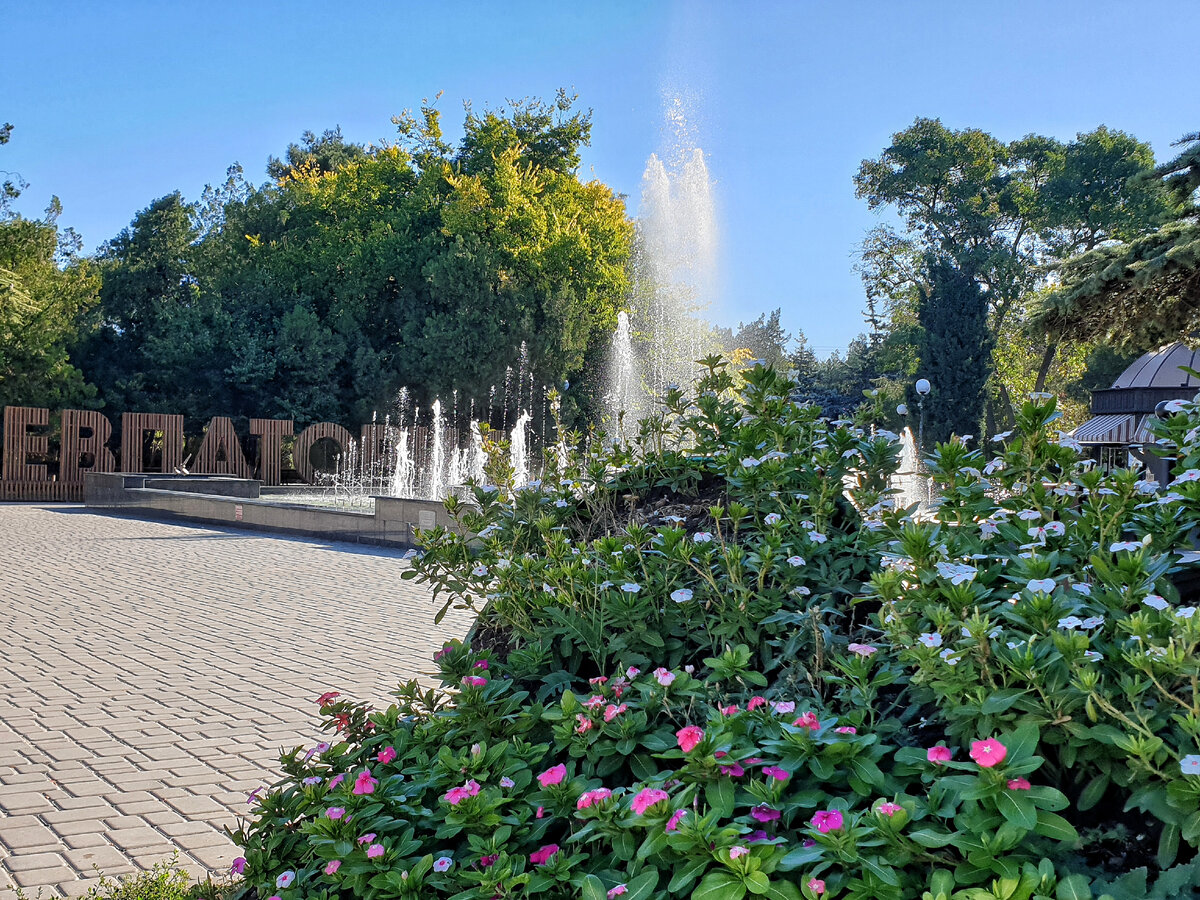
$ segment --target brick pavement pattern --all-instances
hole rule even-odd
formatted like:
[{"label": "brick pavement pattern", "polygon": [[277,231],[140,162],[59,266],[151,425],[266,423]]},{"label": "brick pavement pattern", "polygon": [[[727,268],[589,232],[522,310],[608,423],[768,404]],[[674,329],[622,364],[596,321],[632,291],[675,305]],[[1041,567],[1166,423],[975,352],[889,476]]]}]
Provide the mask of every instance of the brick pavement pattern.
[{"label": "brick pavement pattern", "polygon": [[399,579],[406,564],[396,551],[96,515],[77,506],[0,504],[0,900],[14,884],[48,896],[78,896],[96,883],[97,869],[112,877],[146,868],[178,851],[180,863],[196,874],[227,871],[236,849],[221,829],[247,813],[246,793],[272,780],[279,749],[319,741],[314,698],[327,689],[384,704],[397,684],[417,676],[430,681],[432,652],[446,639],[466,635],[470,619],[454,611],[437,627],[428,590]]}]

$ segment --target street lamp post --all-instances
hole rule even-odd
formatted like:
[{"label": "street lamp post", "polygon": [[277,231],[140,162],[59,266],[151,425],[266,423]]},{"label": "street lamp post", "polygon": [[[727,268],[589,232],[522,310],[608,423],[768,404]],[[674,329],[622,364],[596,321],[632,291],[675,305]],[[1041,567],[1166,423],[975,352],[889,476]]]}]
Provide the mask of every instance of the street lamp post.
[{"label": "street lamp post", "polygon": [[917,380],[914,386],[918,395],[919,419],[918,442],[918,448],[921,453],[924,449],[923,438],[924,412],[924,402],[925,398],[931,391],[931,383],[926,379],[922,378]]}]

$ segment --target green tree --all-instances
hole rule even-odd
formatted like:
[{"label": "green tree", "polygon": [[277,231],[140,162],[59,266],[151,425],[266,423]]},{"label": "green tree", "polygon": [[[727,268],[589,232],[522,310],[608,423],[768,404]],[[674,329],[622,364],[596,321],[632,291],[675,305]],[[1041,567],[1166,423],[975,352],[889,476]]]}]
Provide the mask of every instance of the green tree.
[{"label": "green tree", "polygon": [[[954,434],[979,434],[983,416],[988,378],[991,373],[992,334],[988,324],[988,302],[980,284],[945,258],[930,257],[926,265],[926,288],[922,289],[918,310],[921,338],[918,353],[920,360],[919,374],[931,383],[932,391],[927,399],[924,435],[926,449]],[[909,388],[910,407],[915,408],[918,398],[914,388]]]},{"label": "green tree", "polygon": [[[26,186],[18,174],[6,173],[0,189],[0,405],[62,406],[86,403],[96,393],[70,359],[69,348],[75,337],[78,317],[96,302],[98,280],[92,266],[77,257],[78,239],[70,229],[60,231],[57,221],[62,209],[57,198],[53,198],[43,220],[30,220],[12,211],[11,204]],[[0,127],[0,146],[9,142],[13,126],[6,124]]]},{"label": "green tree", "polygon": [[1120,243],[1077,247],[1080,254],[1069,259],[1061,268],[1062,287],[1041,297],[1032,315],[1034,325],[1055,339],[1070,336],[1086,340],[1109,342],[1125,351],[1147,350],[1200,329],[1200,210],[1195,201],[1200,184],[1200,132],[1186,135],[1175,144],[1182,148],[1178,155],[1139,179],[1154,189],[1165,191],[1173,205],[1173,215],[1153,231],[1125,233]]},{"label": "green tree", "polygon": [[781,309],[777,308],[771,312],[763,314],[750,323],[739,323],[736,331],[730,334],[726,351],[743,348],[751,350],[755,358],[762,360],[765,364],[777,367],[783,366],[788,361],[788,347],[793,337],[783,329],[780,321]]}]

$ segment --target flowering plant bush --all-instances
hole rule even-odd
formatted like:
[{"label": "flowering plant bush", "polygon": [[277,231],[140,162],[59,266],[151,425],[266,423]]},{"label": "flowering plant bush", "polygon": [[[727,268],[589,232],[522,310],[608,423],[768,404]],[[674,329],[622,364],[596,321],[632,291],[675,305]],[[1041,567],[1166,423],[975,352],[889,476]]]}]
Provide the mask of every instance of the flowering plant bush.
[{"label": "flowering plant bush", "polygon": [[1031,401],[991,461],[959,439],[938,447],[930,463],[942,500],[929,514],[896,505],[890,480],[899,457],[896,436],[829,421],[787,399],[792,385],[772,369],[750,368],[738,386],[719,360],[712,360],[693,400],[674,389],[632,442],[549,454],[543,481],[517,490],[498,453],[471,502],[448,501],[460,529],[427,531],[410,575],[433,585],[440,599],[481,613],[469,646],[453,642],[438,654],[442,692],[406,685],[387,711],[373,711],[331,693],[319,698],[331,741],[284,755],[282,782],[256,799],[256,819],[238,830],[242,871],[263,898],[669,898],[1016,900],[1092,897],[1187,897],[1200,878],[1195,856],[1198,803],[1195,628],[1186,581],[1200,494],[1187,461],[1200,455],[1200,417],[1189,406],[1163,427],[1179,448],[1181,472],[1164,494],[1126,472],[1098,473],[1054,427],[1054,402]]}]

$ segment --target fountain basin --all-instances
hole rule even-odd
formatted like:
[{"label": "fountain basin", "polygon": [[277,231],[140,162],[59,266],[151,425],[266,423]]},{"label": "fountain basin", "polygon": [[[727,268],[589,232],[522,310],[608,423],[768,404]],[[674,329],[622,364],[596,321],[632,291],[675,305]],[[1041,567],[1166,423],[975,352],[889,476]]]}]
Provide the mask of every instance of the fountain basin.
[{"label": "fountain basin", "polygon": [[408,548],[415,546],[415,530],[454,526],[441,501],[374,496],[370,510],[339,509],[284,500],[262,493],[261,481],[207,476],[181,476],[133,475],[117,473],[86,473],[83,502],[90,509],[111,514],[190,522],[339,541]]}]

